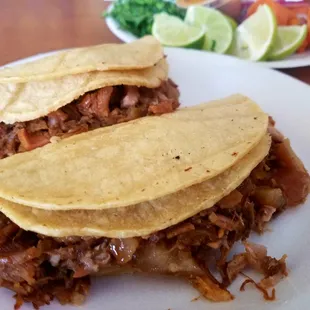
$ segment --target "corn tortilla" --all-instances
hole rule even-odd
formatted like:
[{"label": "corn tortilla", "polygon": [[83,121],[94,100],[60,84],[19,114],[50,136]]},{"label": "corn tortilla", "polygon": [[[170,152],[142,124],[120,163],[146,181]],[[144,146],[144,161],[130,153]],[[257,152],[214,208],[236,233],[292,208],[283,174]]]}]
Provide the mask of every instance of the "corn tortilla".
[{"label": "corn tortilla", "polygon": [[103,209],[126,206],[159,198],[212,178],[231,167],[254,148],[266,133],[268,124],[268,116],[251,100],[240,94],[218,101],[221,114],[214,112],[217,104],[203,104],[200,109],[179,110],[173,113],[137,119],[133,121],[99,129],[77,135],[32,151],[19,154],[0,160],[0,198],[34,207],[53,210],[84,209]]},{"label": "corn tortilla", "polygon": [[116,71],[97,71],[86,73],[67,76],[57,79],[46,81],[36,81],[25,83],[16,83],[0,84],[0,121],[8,124],[12,124],[16,122],[29,121],[46,115],[71,102],[75,99],[87,92],[106,86],[124,85],[144,86],[150,88],[158,87],[162,81],[168,79],[168,64],[164,58],[152,67],[140,70]]},{"label": "corn tortilla", "polygon": [[211,207],[241,184],[245,178],[247,178],[256,165],[260,163],[270,150],[271,138],[266,134],[255,148],[232,167],[216,177],[164,197],[130,206],[122,208],[116,208],[105,210],[85,210],[51,211],[33,208],[0,199],[0,210],[15,223],[22,228],[53,237],[82,236],[95,236],[99,237],[103,236],[113,238],[122,238],[138,236],[144,236],[176,224],[194,215],[203,210]]},{"label": "corn tortilla", "polygon": [[10,67],[6,67],[0,70],[0,83],[14,82],[16,83],[33,81],[48,80],[62,77],[74,74],[79,74],[94,71],[127,70],[140,69],[150,67],[157,63],[163,56],[163,50],[159,42],[153,36],[148,36],[128,44],[105,44],[80,48],[76,48],[57,52],[52,55],[30,62]]}]

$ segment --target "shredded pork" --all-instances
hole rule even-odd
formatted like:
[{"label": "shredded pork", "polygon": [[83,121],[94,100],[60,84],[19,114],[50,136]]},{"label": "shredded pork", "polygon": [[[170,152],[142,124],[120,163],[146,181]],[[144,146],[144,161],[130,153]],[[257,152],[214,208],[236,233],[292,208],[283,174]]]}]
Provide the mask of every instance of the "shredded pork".
[{"label": "shredded pork", "polygon": [[[286,255],[279,259],[268,256],[266,248],[246,241],[252,231],[262,233],[269,221],[288,207],[293,206],[304,201],[309,191],[309,175],[290,147],[289,142],[275,131],[271,130],[273,141],[269,154],[252,172],[237,189],[225,197],[214,206],[174,226],[144,237],[118,239],[82,237],[53,238],[22,230],[0,212],[0,285],[14,291],[16,300],[15,309],[19,309],[24,302],[31,302],[36,309],[43,305],[48,304],[55,298],[62,304],[82,304],[88,292],[91,274],[115,274],[131,272],[170,274],[186,277],[200,291],[203,296],[212,301],[230,301],[235,297],[228,291],[228,287],[241,272],[250,267],[263,275],[262,280],[258,283],[248,278],[240,289],[244,290],[247,283],[253,283],[264,295],[267,300],[275,299],[275,290],[269,296],[267,290],[271,288],[280,280],[287,275],[286,264]],[[65,111],[57,111],[49,123],[50,127],[60,131],[68,119]],[[122,97],[121,105],[128,107],[136,107],[136,88],[126,87],[127,96]],[[245,252],[234,255],[232,259],[227,260],[233,246],[239,240],[244,242]],[[46,130],[41,120],[31,124],[32,130]],[[222,280],[217,280],[214,276],[212,267],[214,262]],[[84,106],[90,104],[87,95],[78,102]],[[71,109],[78,115],[76,106],[68,105],[65,110]],[[101,116],[105,118],[106,109],[102,107]],[[87,113],[97,110],[94,104]]]},{"label": "shredded pork", "polygon": [[56,111],[49,113],[46,117],[42,117],[28,122],[21,122],[9,125],[0,122],[0,159],[13,155],[20,152],[29,151],[47,144],[52,141],[54,137],[64,138],[101,127],[109,126],[121,122],[125,122],[148,115],[157,115],[172,112],[179,106],[179,92],[176,85],[170,80],[161,83],[159,88],[151,89],[145,87],[127,86],[108,86],[85,94],[78,99],[61,108]]}]

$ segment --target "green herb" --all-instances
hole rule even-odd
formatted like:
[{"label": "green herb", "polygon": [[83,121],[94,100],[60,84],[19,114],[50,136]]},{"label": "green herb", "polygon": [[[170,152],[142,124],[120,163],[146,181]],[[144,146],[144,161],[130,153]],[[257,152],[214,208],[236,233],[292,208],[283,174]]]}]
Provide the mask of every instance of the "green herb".
[{"label": "green herb", "polygon": [[159,0],[118,0],[113,3],[113,9],[109,12],[104,12],[102,16],[110,16],[116,20],[119,24],[120,28],[129,32],[133,34],[138,37],[141,37],[148,34],[151,34],[153,21],[153,16],[158,13],[163,12],[180,17],[180,18],[184,19],[186,10],[178,7],[173,3],[169,1]]},{"label": "green herb", "polygon": [[212,40],[211,46],[210,50],[214,52],[216,47],[216,41],[214,40]]}]

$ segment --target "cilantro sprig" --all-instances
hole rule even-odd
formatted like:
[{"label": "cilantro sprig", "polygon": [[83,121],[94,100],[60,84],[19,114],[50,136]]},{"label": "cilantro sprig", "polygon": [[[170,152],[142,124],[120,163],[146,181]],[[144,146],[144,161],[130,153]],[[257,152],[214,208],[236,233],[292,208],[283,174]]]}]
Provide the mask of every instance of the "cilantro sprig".
[{"label": "cilantro sprig", "polygon": [[141,37],[148,34],[151,34],[154,15],[158,13],[165,12],[171,15],[174,15],[184,19],[186,11],[187,10],[177,7],[173,2],[161,0],[118,0],[114,2],[112,10],[109,12],[104,12],[102,16],[110,16],[116,20],[119,24],[120,28],[129,32],[133,34],[138,37]]}]

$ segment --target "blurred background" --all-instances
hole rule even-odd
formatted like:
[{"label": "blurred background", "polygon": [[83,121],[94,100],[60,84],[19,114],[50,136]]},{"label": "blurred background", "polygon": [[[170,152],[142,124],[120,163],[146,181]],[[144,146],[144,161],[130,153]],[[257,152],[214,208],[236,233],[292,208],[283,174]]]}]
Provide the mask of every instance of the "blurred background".
[{"label": "blurred background", "polygon": [[0,66],[12,61],[39,53],[58,49],[98,44],[105,42],[121,42],[107,28],[105,21],[101,17],[101,13],[110,4],[102,0],[0,0]]},{"label": "blurred background", "polygon": [[[112,1],[95,0],[0,0],[0,66],[4,65],[15,60],[27,57],[36,54],[60,49],[106,43],[114,43],[121,42],[118,35],[113,34],[107,26],[105,18],[102,13],[105,12]],[[217,8],[223,13],[233,18],[239,23],[247,16],[249,8],[255,0],[243,0],[243,6],[239,0],[177,0],[178,4],[185,7],[191,4],[196,4],[205,5],[206,2],[211,1],[213,6]],[[297,68],[287,68],[282,71],[306,82],[310,83],[310,68],[304,66]],[[277,0],[276,3],[285,6],[289,3],[290,6],[310,4],[309,0]],[[273,0],[257,0],[258,4],[259,2],[272,4]],[[288,23],[300,23],[300,20],[295,20],[291,18]],[[278,12],[281,19],[287,13]],[[307,18],[301,22],[307,24]],[[253,12],[257,9],[252,7],[250,8]],[[117,3],[121,3],[123,0],[118,0]],[[142,0],[143,4],[149,1]],[[309,65],[310,63],[310,53],[309,55]]]}]

